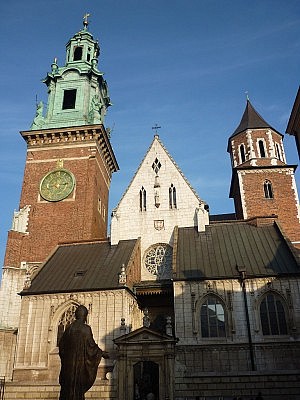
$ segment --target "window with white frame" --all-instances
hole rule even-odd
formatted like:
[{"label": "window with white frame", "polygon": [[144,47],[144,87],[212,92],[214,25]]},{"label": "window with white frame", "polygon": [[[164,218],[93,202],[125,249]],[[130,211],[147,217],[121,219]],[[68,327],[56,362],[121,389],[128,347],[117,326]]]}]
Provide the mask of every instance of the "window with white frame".
[{"label": "window with white frame", "polygon": [[265,158],[266,157],[266,153],[264,140],[260,139],[258,141],[258,149],[259,155],[261,158]]},{"label": "window with white frame", "polygon": [[271,181],[267,180],[265,180],[263,187],[264,191],[264,195],[266,199],[272,199],[274,198],[272,185]]},{"label": "window with white frame", "polygon": [[243,163],[246,161],[245,151],[245,147],[244,144],[241,144],[239,147],[240,162]]},{"label": "window with white frame", "polygon": [[277,143],[275,143],[275,147],[276,157],[280,160],[282,161],[281,153],[279,144]]}]

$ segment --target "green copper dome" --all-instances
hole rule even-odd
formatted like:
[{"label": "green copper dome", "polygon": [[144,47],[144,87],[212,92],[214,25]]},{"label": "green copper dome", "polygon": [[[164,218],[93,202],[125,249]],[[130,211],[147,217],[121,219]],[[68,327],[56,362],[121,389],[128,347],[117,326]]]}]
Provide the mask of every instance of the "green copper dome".
[{"label": "green copper dome", "polygon": [[41,101],[37,106],[36,116],[31,126],[32,130],[96,124],[104,124],[104,120],[107,108],[111,105],[108,90],[107,84],[98,68],[98,60],[100,53],[100,48],[98,42],[88,30],[87,14],[84,18],[84,27],[69,40],[66,46],[66,62],[64,66],[60,67],[55,58],[51,66],[51,70],[43,81],[47,85],[48,91],[48,101],[46,114],[44,117],[43,104]]}]

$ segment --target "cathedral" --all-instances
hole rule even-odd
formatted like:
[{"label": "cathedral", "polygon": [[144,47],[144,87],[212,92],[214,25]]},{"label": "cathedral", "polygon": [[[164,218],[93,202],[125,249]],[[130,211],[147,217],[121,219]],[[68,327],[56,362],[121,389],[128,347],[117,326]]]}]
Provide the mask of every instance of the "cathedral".
[{"label": "cathedral", "polygon": [[238,127],[227,135],[232,174],[230,192],[236,211],[232,214],[211,215],[207,202],[197,194],[156,133],[137,170],[111,215],[110,235],[108,235],[108,198],[112,176],[119,168],[110,140],[109,130],[105,128],[105,115],[111,103],[107,83],[98,67],[100,48],[90,31],[85,17],[82,29],[67,42],[65,66],[59,66],[55,58],[44,81],[48,94],[47,108],[39,102],[30,130],[20,132],[28,147],[19,210],[14,212],[11,230],[8,234],[0,294],[0,372],[5,399],[58,399],[60,388],[58,382],[60,366],[58,343],[65,329],[74,319],[74,312],[79,305],[87,306],[88,320],[95,340],[111,357],[101,361],[95,384],[86,395],[86,399],[117,400],[147,400],[149,393],[156,400],[211,400],[254,399],[261,393],[264,399],[300,399],[300,210],[295,178],[295,166],[287,163],[282,134],[264,120],[248,99],[240,121],[232,121]]}]

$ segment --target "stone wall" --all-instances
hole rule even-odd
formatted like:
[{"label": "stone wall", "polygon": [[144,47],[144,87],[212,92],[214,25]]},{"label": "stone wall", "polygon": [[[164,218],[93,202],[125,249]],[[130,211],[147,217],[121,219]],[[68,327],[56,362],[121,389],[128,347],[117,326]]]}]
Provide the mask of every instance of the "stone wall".
[{"label": "stone wall", "polygon": [[[240,284],[237,280],[207,281],[197,282],[174,282],[175,319],[176,323],[175,329],[176,335],[180,340],[177,347],[177,359],[181,370],[201,373],[214,372],[221,373],[228,372],[235,373],[239,371],[251,371],[253,367],[251,363],[251,347],[252,347],[254,368],[261,371],[273,371],[300,370],[300,342],[299,337],[300,323],[298,310],[300,305],[299,282],[296,278],[282,278],[278,280],[274,278],[263,278],[246,280],[247,298],[250,330],[252,346],[250,344],[243,294]],[[288,329],[287,335],[263,335],[259,309],[261,301],[267,293],[273,293],[279,296],[284,306]],[[202,337],[201,329],[200,310],[204,300],[208,295],[216,297],[224,307],[225,315],[226,337]]]},{"label": "stone wall", "polygon": [[15,353],[16,342],[17,334],[16,330],[12,329],[0,329],[0,377],[6,377],[6,379],[12,379],[13,364]]},{"label": "stone wall", "polygon": [[[25,296],[22,300],[20,323],[14,371],[14,380],[36,382],[56,380],[58,375],[60,364],[57,343],[57,330],[59,321],[63,313],[73,304],[83,304],[89,309],[88,323],[92,328],[94,339],[102,349],[110,353],[110,359],[101,361],[101,366],[106,370],[101,374],[105,375],[105,371],[112,371],[116,356],[113,340],[125,333],[142,326],[142,316],[135,299],[131,293],[125,289],[120,290],[86,293],[78,293],[31,296]],[[125,325],[121,326],[121,318],[125,318]]]},{"label": "stone wall", "polygon": [[[23,399],[38,400],[58,400],[59,396],[60,386],[57,384],[52,383],[48,384],[43,383],[39,384],[29,383],[13,383],[7,382],[5,386],[5,400],[19,400]],[[115,383],[111,380],[105,380],[103,381],[97,380],[92,388],[87,392],[85,396],[86,400],[90,399],[105,400],[116,400],[116,390]]]},{"label": "stone wall", "polygon": [[211,374],[211,375],[194,376],[181,378],[176,378],[175,391],[175,400],[229,400],[240,397],[244,400],[252,400],[261,392],[264,400],[280,400],[284,399],[293,400],[299,400],[300,386],[300,374],[283,373],[281,374],[259,374],[253,373],[228,376]]},{"label": "stone wall", "polygon": [[26,275],[26,266],[17,268],[11,267],[6,267],[3,269],[2,276],[0,294],[0,328],[17,328],[19,323],[19,319],[21,300],[20,296],[17,294],[24,288],[24,284]]}]

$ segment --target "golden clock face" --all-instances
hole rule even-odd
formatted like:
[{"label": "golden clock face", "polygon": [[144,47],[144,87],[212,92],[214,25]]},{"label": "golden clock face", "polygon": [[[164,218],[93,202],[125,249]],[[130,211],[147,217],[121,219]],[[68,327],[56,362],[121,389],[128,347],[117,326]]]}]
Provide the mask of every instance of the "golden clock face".
[{"label": "golden clock face", "polygon": [[55,202],[62,200],[69,196],[73,190],[75,185],[75,180],[74,176],[70,171],[63,169],[58,169],[52,171],[45,175],[40,184],[40,194],[44,199],[48,201]]}]

